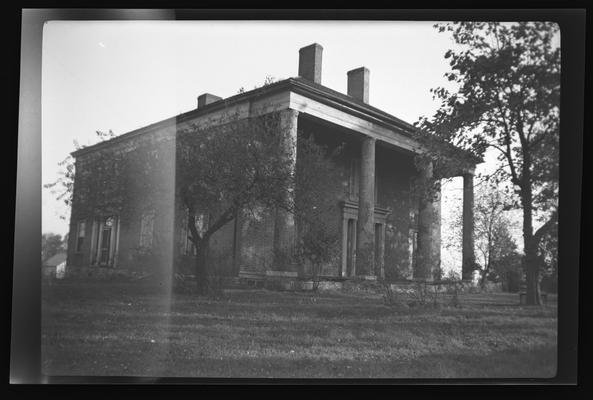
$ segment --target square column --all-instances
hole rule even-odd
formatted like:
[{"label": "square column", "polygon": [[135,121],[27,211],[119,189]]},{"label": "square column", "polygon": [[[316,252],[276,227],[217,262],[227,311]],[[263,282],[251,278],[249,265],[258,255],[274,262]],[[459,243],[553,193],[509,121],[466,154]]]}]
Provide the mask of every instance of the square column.
[{"label": "square column", "polygon": [[431,239],[432,253],[431,258],[432,265],[431,272],[433,277],[435,277],[435,273],[440,270],[441,264],[441,180],[435,180],[433,186],[432,185],[433,191],[432,203],[433,211],[432,226]]},{"label": "square column", "polygon": [[375,187],[375,145],[376,139],[367,137],[362,140],[360,171],[359,197],[356,246],[356,275],[361,276],[375,275],[374,260],[375,262],[375,236],[374,215],[375,201],[374,197]]},{"label": "square column", "polygon": [[[286,264],[292,253],[296,236],[296,231],[294,218],[292,213],[284,209],[279,208],[275,210],[274,219],[274,236],[273,240],[274,260],[274,268],[281,270],[289,270],[291,266]],[[280,130],[279,134],[283,135],[283,141],[284,151],[290,162],[294,174],[296,167],[297,145],[297,127],[298,111],[288,109],[280,112]],[[293,201],[294,191],[295,187],[290,187],[286,195],[286,202],[289,203]]]},{"label": "square column", "polygon": [[462,280],[471,280],[475,264],[474,241],[474,219],[473,210],[474,206],[473,177],[473,171],[470,171],[463,174],[463,209],[462,252]]},{"label": "square column", "polygon": [[433,229],[434,211],[433,194],[431,190],[433,174],[433,164],[429,161],[420,168],[419,187],[419,194],[418,199],[419,203],[418,222],[417,258],[413,274],[413,279],[426,280],[431,280],[433,267]]},{"label": "square column", "polygon": [[385,246],[385,237],[386,223],[375,223],[375,243],[376,247],[375,258],[375,272],[377,276],[381,279],[385,278],[384,262]]}]

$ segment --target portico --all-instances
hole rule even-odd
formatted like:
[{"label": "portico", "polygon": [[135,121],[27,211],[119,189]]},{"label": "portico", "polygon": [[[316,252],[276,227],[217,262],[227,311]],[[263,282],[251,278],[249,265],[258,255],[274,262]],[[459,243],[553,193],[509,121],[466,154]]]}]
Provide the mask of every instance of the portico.
[{"label": "portico", "polygon": [[[413,139],[413,126],[368,105],[370,73],[364,66],[348,72],[348,97],[341,94],[335,98],[327,95],[335,93],[321,85],[321,46],[314,44],[300,50],[299,75],[290,91],[285,117],[293,122],[287,136],[292,143],[296,141],[299,117],[314,119],[341,128],[345,135],[353,136],[360,149],[358,165],[358,195],[356,201],[344,200],[340,202],[341,212],[342,249],[338,275],[344,277],[357,277],[373,279],[385,277],[385,250],[389,215],[394,212],[393,208],[377,205],[376,146],[397,150],[393,157],[405,152],[411,157],[424,151],[423,146]],[[440,267],[440,176],[434,172],[433,163],[429,162],[417,168],[413,181],[418,185],[431,188],[429,195],[415,196],[411,205],[418,217],[410,225],[417,233],[415,246],[416,251],[412,278],[420,280],[432,280],[434,272]],[[463,279],[471,278],[471,269],[473,265],[473,168],[469,168],[458,174],[464,178],[463,206]],[[285,216],[279,215],[276,224],[275,234],[274,244],[280,249],[284,228],[290,225]]]}]

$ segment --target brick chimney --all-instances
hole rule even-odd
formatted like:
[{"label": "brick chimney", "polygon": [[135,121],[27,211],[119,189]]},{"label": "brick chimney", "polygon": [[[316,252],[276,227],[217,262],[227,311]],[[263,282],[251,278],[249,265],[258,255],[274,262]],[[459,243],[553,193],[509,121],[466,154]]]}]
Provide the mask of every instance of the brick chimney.
[{"label": "brick chimney", "polygon": [[369,103],[369,79],[370,71],[365,67],[360,67],[352,70],[347,73],[348,78],[347,87],[347,94],[365,103]]},{"label": "brick chimney", "polygon": [[299,70],[298,75],[301,77],[321,85],[322,59],[322,53],[323,49],[321,45],[314,43],[299,50]]},{"label": "brick chimney", "polygon": [[213,95],[208,93],[204,93],[197,98],[197,108],[201,108],[209,104],[210,104],[223,99],[221,97]]}]

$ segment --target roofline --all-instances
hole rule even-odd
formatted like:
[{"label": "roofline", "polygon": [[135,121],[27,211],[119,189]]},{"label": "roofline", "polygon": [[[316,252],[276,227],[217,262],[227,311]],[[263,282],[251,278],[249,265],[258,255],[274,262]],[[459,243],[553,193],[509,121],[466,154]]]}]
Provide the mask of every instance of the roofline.
[{"label": "roofline", "polygon": [[[128,132],[108,140],[70,152],[73,157],[76,157],[109,147],[115,144],[169,125],[181,123],[244,101],[285,90],[290,90],[309,97],[333,107],[337,106],[346,112],[358,114],[357,116],[385,126],[392,129],[397,129],[400,133],[413,138],[412,134],[419,129],[415,126],[379,109],[345,94],[307,80],[303,78],[289,78],[217,101],[195,109],[176,115]],[[477,164],[484,162],[484,160],[467,151],[453,146],[462,154],[468,157]]]},{"label": "roofline", "polygon": [[330,100],[360,113],[360,117],[369,116],[379,120],[389,127],[394,127],[408,135],[416,129],[414,126],[383,111],[346,95],[320,85],[309,82],[301,78],[290,78],[229,97],[189,111],[176,115],[128,132],[108,140],[76,150],[70,153],[74,158],[112,145],[172,124],[177,124],[250,99],[284,90],[292,90],[298,93],[315,97],[316,100]]}]

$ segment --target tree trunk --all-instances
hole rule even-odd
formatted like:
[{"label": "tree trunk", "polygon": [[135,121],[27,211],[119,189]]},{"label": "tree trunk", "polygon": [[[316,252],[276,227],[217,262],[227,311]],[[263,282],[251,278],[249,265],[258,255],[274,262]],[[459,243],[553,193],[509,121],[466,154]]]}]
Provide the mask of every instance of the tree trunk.
[{"label": "tree trunk", "polygon": [[197,295],[208,295],[210,287],[210,274],[208,270],[208,267],[206,258],[208,245],[208,241],[201,240],[196,246],[195,266],[195,270],[197,289]]},{"label": "tree trunk", "polygon": [[480,284],[481,289],[484,290],[488,273],[490,269],[490,255],[492,250],[493,249],[489,248],[489,252],[487,260],[485,264],[485,266],[482,272]]},{"label": "tree trunk", "polygon": [[319,277],[320,267],[319,263],[313,263],[312,266],[312,281],[313,286],[312,288],[314,292],[318,292],[319,282]]},{"label": "tree trunk", "polygon": [[484,290],[486,282],[486,280],[487,272],[488,272],[485,268],[482,272],[482,274],[480,282],[480,286],[482,290]]},{"label": "tree trunk", "polygon": [[529,238],[525,238],[525,246],[524,265],[526,276],[526,305],[541,305],[539,285],[539,270],[537,260],[537,245],[534,240],[533,235]]},{"label": "tree trunk", "polygon": [[[524,246],[523,267],[526,274],[526,305],[540,305],[541,301],[539,292],[539,271],[537,261],[537,244],[534,239],[532,217],[532,193],[530,183],[521,192],[521,198],[523,209],[523,232]],[[529,178],[526,182],[530,182]]]}]

